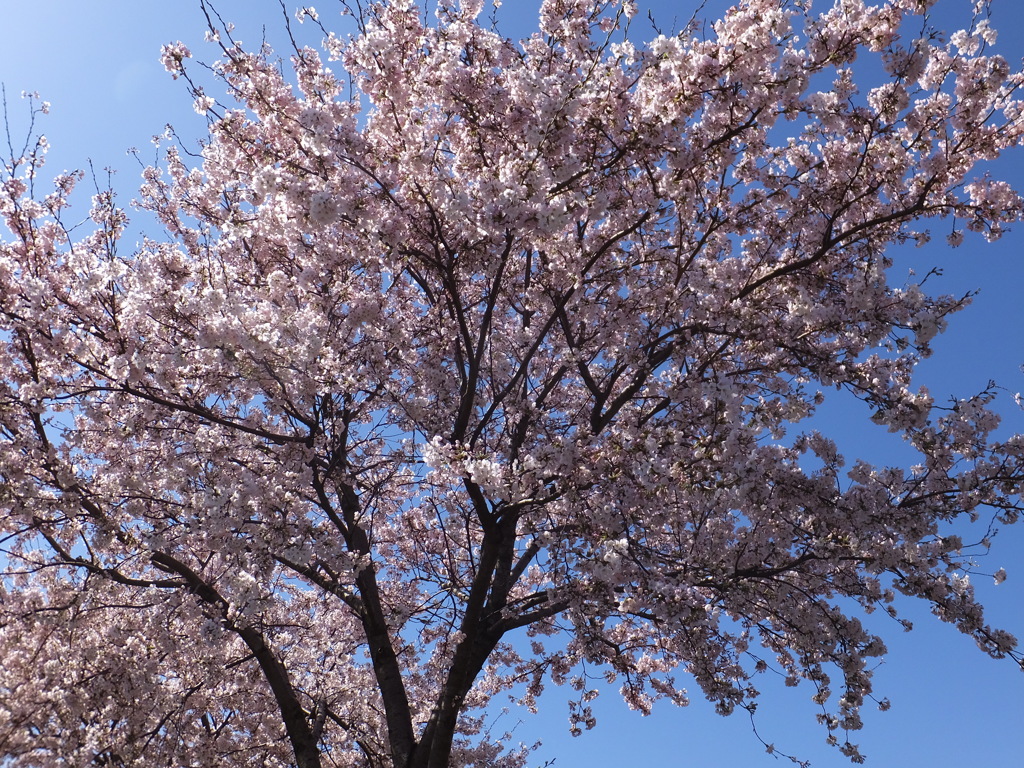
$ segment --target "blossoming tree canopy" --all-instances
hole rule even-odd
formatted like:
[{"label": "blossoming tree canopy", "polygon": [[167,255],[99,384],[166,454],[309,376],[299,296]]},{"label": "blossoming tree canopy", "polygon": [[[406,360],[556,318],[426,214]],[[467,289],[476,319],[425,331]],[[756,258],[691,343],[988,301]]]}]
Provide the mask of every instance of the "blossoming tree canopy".
[{"label": "blossoming tree canopy", "polygon": [[[60,175],[52,192],[37,195],[43,145],[6,165],[0,209],[9,232],[0,249],[0,760],[11,765],[522,766],[529,752],[488,729],[487,702],[510,694],[529,707],[547,680],[570,683],[574,729],[593,724],[583,665],[599,667],[633,707],[646,712],[657,698],[686,704],[688,681],[724,713],[753,705],[765,670],[811,685],[830,739],[859,761],[844,733],[856,729],[882,643],[857,617],[877,609],[897,617],[897,594],[923,599],[993,656],[1016,655],[1014,638],[986,624],[969,582],[970,552],[945,524],[961,518],[1015,522],[1024,472],[1024,435],[995,440],[994,389],[944,406],[911,383],[914,366],[965,299],[890,280],[888,248],[941,225],[951,241],[995,236],[1024,212],[1021,196],[980,169],[1022,141],[1021,76],[996,51],[983,0],[948,38],[928,27],[932,1],[741,2],[710,28],[636,43],[634,2],[545,0],[538,33],[514,43],[481,18],[482,0],[440,3],[434,18],[411,0],[357,6],[358,35],[345,39],[308,8],[299,15],[324,27],[323,50],[295,46],[287,70],[270,50],[246,51],[225,28],[212,27],[220,101],[196,84],[185,44],[167,45],[162,58],[211,120],[198,158],[168,145],[162,167],[146,169],[138,206],[158,216],[164,231],[132,249],[121,242],[127,219],[108,192],[95,196],[89,235],[64,226],[77,175]],[[830,388],[852,393],[917,456],[912,468],[845,462],[833,440],[806,423]]]}]

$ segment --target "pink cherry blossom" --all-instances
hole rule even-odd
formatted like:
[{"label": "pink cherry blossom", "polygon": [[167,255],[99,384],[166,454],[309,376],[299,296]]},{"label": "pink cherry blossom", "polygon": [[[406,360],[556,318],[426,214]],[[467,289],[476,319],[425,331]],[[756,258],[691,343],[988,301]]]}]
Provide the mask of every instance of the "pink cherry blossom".
[{"label": "pink cherry blossom", "polygon": [[[953,244],[997,236],[1024,213],[1021,195],[980,169],[1022,143],[1021,75],[999,55],[981,3],[962,33],[918,39],[928,0],[817,3],[743,0],[703,35],[661,36],[644,45],[622,31],[640,9],[634,1],[544,0],[536,33],[517,44],[491,29],[479,0],[442,3],[434,19],[412,0],[354,5],[360,32],[351,41],[329,32],[322,51],[295,46],[288,73],[269,49],[248,50],[211,28],[212,69],[224,94],[215,100],[182,42],[166,46],[161,59],[212,122],[198,156],[165,142],[162,165],[145,170],[137,204],[161,223],[134,251],[123,241],[127,218],[110,191],[94,196],[89,233],[63,225],[79,174],[63,174],[41,199],[31,193],[47,147],[9,161],[0,184],[0,490],[0,760],[5,766],[178,765],[421,768],[525,766],[530,750],[490,727],[486,706],[509,695],[530,708],[547,682],[569,685],[574,730],[595,725],[584,665],[599,668],[632,708],[647,712],[660,698],[685,706],[688,680],[723,714],[753,707],[766,672],[813,690],[829,740],[855,762],[862,757],[837,731],[856,731],[884,643],[861,622],[859,611],[899,615],[899,595],[924,600],[993,656],[1020,658],[1014,638],[987,624],[970,579],[971,553],[944,525],[955,518],[1017,521],[1024,468],[1024,434],[997,441],[996,388],[943,405],[913,381],[914,368],[965,301],[889,275],[888,246],[941,233]],[[913,467],[884,466],[843,458],[836,440],[807,424],[829,388],[848,391],[917,454]],[[859,65],[870,54],[882,63],[864,84]],[[300,18],[328,24],[307,7]]]}]

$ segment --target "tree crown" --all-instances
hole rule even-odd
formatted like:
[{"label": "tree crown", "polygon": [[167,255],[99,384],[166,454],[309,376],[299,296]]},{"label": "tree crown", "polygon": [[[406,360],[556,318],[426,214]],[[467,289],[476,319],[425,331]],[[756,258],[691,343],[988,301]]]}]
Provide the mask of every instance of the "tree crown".
[{"label": "tree crown", "polygon": [[[890,246],[927,237],[927,219],[952,221],[951,246],[973,231],[995,239],[1024,209],[1012,187],[977,170],[1021,142],[1020,75],[995,53],[982,2],[967,32],[908,37],[933,2],[840,0],[821,13],[779,0],[742,1],[704,36],[690,29],[637,46],[628,31],[634,3],[545,0],[538,33],[516,44],[481,22],[482,2],[440,3],[433,22],[410,0],[356,7],[358,34],[348,40],[325,29],[323,50],[295,45],[287,75],[269,49],[246,51],[223,25],[210,26],[220,57],[211,67],[231,101],[222,106],[193,77],[186,45],[164,47],[164,66],[187,83],[211,129],[196,161],[170,143],[162,167],[146,169],[138,203],[164,227],[129,254],[118,248],[127,220],[109,192],[93,198],[93,233],[73,238],[62,221],[78,176],[63,175],[42,199],[31,194],[43,146],[7,166],[0,208],[12,237],[0,246],[0,465],[4,576],[0,583],[0,753],[16,766],[155,761],[183,765],[520,766],[527,757],[487,731],[483,707],[509,690],[530,707],[548,678],[574,688],[573,728],[592,726],[590,668],[597,667],[642,712],[657,699],[688,701],[675,675],[685,672],[722,714],[754,704],[759,674],[771,669],[815,687],[831,739],[856,728],[884,642],[862,623],[859,611],[896,613],[897,593],[925,599],[993,656],[1016,655],[1014,638],[987,625],[968,579],[970,551],[943,526],[959,518],[1017,521],[1024,456],[1024,435],[995,440],[994,388],[943,407],[911,382],[914,367],[966,297],[931,295],[923,283],[892,284]],[[829,388],[850,392],[919,456],[912,468],[845,462],[834,439],[807,424]],[[858,86],[857,55],[878,58],[878,85]]]}]

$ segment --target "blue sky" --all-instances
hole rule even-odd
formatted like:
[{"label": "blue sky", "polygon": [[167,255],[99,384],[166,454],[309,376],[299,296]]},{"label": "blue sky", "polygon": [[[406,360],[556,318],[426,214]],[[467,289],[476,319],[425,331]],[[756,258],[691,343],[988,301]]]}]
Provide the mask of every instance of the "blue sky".
[{"label": "blue sky", "polygon": [[[216,52],[202,44],[204,21],[196,0],[32,0],[0,0],[0,20],[7,32],[0,53],[0,80],[5,86],[14,139],[24,134],[28,109],[17,97],[22,90],[38,91],[53,109],[37,126],[53,145],[46,177],[65,169],[86,167],[86,161],[116,170],[115,185],[127,203],[137,186],[139,167],[124,151],[136,146],[146,161],[154,156],[150,138],[172,122],[182,137],[200,137],[205,122],[194,113],[185,87],[164,73],[158,59],[160,44],[181,39],[201,58],[213,59]],[[883,768],[956,765],[1007,766],[1018,764],[1024,711],[1024,676],[1010,661],[996,662],[982,655],[968,638],[931,618],[925,606],[906,606],[918,629],[908,635],[887,631],[891,653],[876,674],[876,689],[894,702],[891,712],[867,712],[865,732],[856,735],[872,766]],[[953,320],[950,330],[935,343],[936,355],[922,366],[921,379],[938,396],[974,394],[992,378],[1012,392],[1023,391],[1024,330],[1024,224],[992,246],[973,240],[953,252],[940,245],[898,253],[898,268],[924,273],[932,266],[943,266],[939,289],[953,293],[981,289],[975,304]],[[542,699],[541,715],[512,712],[499,725],[522,721],[515,734],[524,741],[545,740],[532,763],[553,759],[557,768],[592,766],[778,766],[753,735],[746,715],[720,719],[694,690],[689,709],[656,708],[654,716],[644,719],[614,702],[614,691],[598,700],[599,727],[577,739],[568,737],[564,696],[555,688]],[[762,737],[788,752],[812,760],[815,766],[847,765],[845,758],[823,744],[824,733],[814,722],[809,690],[767,685],[757,722]],[[990,605],[990,620],[1024,638],[1024,530],[1009,530],[999,537],[984,569],[1008,568],[1010,579],[997,589],[982,577],[977,586]],[[278,0],[222,0],[217,5],[225,17],[239,24],[238,38],[255,45],[263,35],[279,41],[283,22]],[[881,452],[899,453],[882,432],[835,405],[828,414],[845,434],[846,452],[877,460]],[[1014,63],[1024,56],[1024,2],[995,0],[994,24],[1003,31],[998,48]],[[511,34],[525,34],[536,8],[536,0],[506,0],[502,13]],[[669,28],[674,17],[685,24],[699,4],[693,0],[642,2]],[[1024,187],[1024,150],[1000,160],[991,171]],[[973,0],[941,0],[935,19],[964,18]],[[1007,428],[1024,431],[1024,417],[1006,397]],[[334,0],[319,4],[322,20],[332,24]],[[709,0],[703,13],[713,15],[726,3]]]}]

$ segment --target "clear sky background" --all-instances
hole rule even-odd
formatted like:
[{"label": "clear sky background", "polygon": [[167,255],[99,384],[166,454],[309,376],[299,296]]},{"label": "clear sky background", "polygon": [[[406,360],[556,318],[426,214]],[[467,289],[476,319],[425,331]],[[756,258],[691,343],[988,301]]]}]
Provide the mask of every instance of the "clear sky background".
[{"label": "clear sky background", "polygon": [[[181,137],[201,137],[205,121],[194,113],[185,87],[164,73],[158,59],[161,43],[186,41],[199,60],[214,60],[217,51],[202,42],[205,23],[196,0],[0,0],[0,80],[6,87],[10,125],[16,142],[25,135],[29,108],[18,98],[22,90],[37,91],[53,108],[37,125],[53,146],[44,180],[67,168],[114,168],[116,186],[126,204],[137,188],[140,168],[125,150],[136,146],[145,161],[154,158],[150,138],[172,122]],[[974,765],[996,768],[1020,765],[1024,710],[1024,675],[1010,660],[989,660],[968,638],[930,616],[926,606],[905,605],[917,628],[909,635],[884,627],[890,653],[875,675],[877,693],[894,702],[889,713],[866,711],[866,730],[853,736],[876,768]],[[897,268],[923,274],[936,265],[945,270],[935,289],[955,293],[980,289],[976,303],[954,318],[949,331],[935,342],[936,356],[922,365],[920,379],[939,397],[976,394],[993,378],[1011,394],[1023,390],[1024,329],[1024,224],[992,246],[972,238],[954,252],[946,248],[941,226],[932,246],[897,253]],[[545,740],[530,768],[554,759],[556,768],[594,766],[753,767],[779,765],[753,735],[746,714],[720,719],[691,685],[692,705],[683,711],[662,705],[648,719],[624,709],[611,690],[598,701],[599,727],[575,740],[568,736],[566,698],[557,688],[544,695],[539,716],[513,710],[497,723],[500,729],[521,720],[515,735],[524,741]],[[813,761],[819,767],[849,764],[837,751],[824,746],[824,730],[815,724],[810,690],[785,688],[766,679],[756,725],[762,737],[782,750]],[[997,589],[983,575],[974,580],[989,605],[990,622],[1024,636],[1024,524],[999,536],[980,569],[989,573],[1005,566],[1011,578]],[[900,461],[900,450],[883,431],[866,422],[867,413],[840,402],[829,404],[823,416],[843,438],[846,457]],[[282,39],[283,15],[277,0],[219,0],[216,7],[239,27],[237,37],[250,45]],[[1018,0],[994,0],[994,25],[1003,32],[996,48],[1018,67],[1024,54],[1024,4]],[[696,0],[640,0],[666,30],[684,25],[697,10]],[[537,0],[506,0],[500,15],[509,36],[525,35],[536,17]],[[966,19],[973,0],[942,0],[934,17],[949,30]],[[992,172],[1024,188],[1023,149],[993,165]],[[1006,396],[1001,402],[1007,430],[1024,431],[1024,416]],[[323,22],[343,29],[333,0],[317,3]],[[712,19],[727,3],[709,0],[700,15]],[[638,37],[646,36],[647,24],[637,24]],[[285,0],[290,12],[297,3]]]}]

